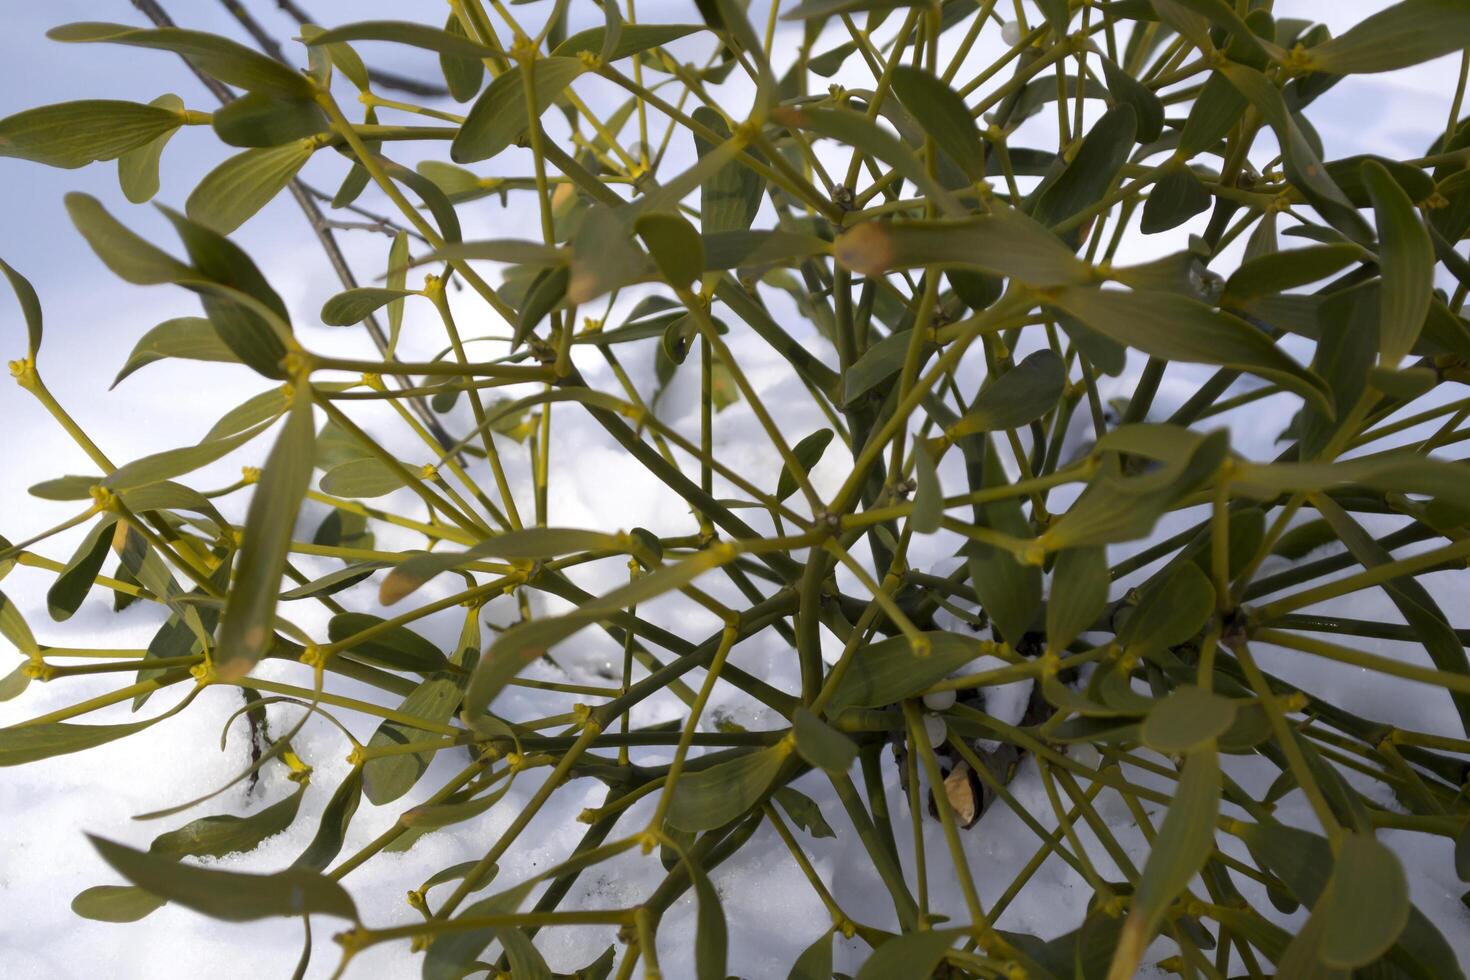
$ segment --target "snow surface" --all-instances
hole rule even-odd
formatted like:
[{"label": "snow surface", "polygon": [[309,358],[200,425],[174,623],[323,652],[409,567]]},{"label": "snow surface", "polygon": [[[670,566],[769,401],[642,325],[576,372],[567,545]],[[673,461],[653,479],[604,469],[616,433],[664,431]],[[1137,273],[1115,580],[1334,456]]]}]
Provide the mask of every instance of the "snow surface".
[{"label": "snow surface", "polygon": [[[234,926],[168,905],[137,925],[113,925],[77,919],[67,905],[85,887],[118,881],[80,836],[87,831],[143,847],[158,832],[211,812],[254,812],[290,791],[279,767],[269,767],[254,793],[237,787],[187,815],[150,823],[130,817],[214,789],[249,761],[240,730],[219,750],[220,725],[240,703],[235,691],[210,688],[182,715],[130,739],[0,775],[6,841],[0,853],[0,964],[13,978],[289,976],[299,951],[299,926],[283,920]],[[63,191],[85,188],[155,240],[168,241],[161,218],[122,202],[108,164],[65,173],[0,159],[0,253],[33,279],[47,310],[41,372],[59,399],[110,456],[120,460],[195,440],[228,408],[269,386],[241,367],[154,364],[110,393],[100,393],[140,333],[165,318],[196,313],[193,300],[178,290],[128,288],[106,273],[70,228],[59,203]],[[92,97],[147,99],[177,90],[191,106],[210,107],[195,83],[171,58],[127,49],[61,48],[41,39],[41,30],[66,21],[131,16],[125,5],[70,0],[8,12],[0,116],[47,101]],[[749,978],[779,977],[828,923],[824,908],[775,835],[764,826],[742,851],[713,874],[731,927],[730,973]],[[551,524],[689,533],[688,510],[591,425],[573,425],[571,411],[557,415]],[[1322,99],[1313,118],[1332,157],[1361,152],[1414,156],[1440,131],[1453,83],[1453,58],[1404,73],[1348,79]],[[382,854],[345,878],[366,922],[382,926],[416,921],[403,895],[436,869],[480,856],[535,790],[539,772],[522,775],[506,799],[478,820],[428,835],[406,854]],[[6,463],[0,478],[0,531],[17,541],[69,517],[73,508],[27,496],[29,482],[93,468],[23,391],[0,387]],[[309,325],[338,286],[285,195],[237,234],[287,301],[307,347],[371,357],[365,337]],[[1263,665],[1357,712],[1425,731],[1453,732],[1456,719],[1444,692],[1279,651],[1260,650]],[[140,603],[116,616],[100,590],[68,623],[55,625],[44,612],[49,575],[18,567],[2,583],[45,645],[145,647],[162,617]],[[883,890],[825,782],[809,775],[795,785],[818,801],[838,838],[802,841],[818,873],[852,917],[881,926],[892,920]],[[218,867],[262,871],[282,868],[304,848],[330,791],[347,771],[345,739],[329,725],[313,720],[294,743],[316,772],[296,824],[252,853],[219,859]],[[1408,866],[1413,898],[1470,961],[1470,924],[1446,839],[1383,831]],[[500,866],[498,888],[565,858],[585,828],[574,817],[602,800],[601,785],[586,779],[560,788]],[[1091,891],[1074,871],[1052,857],[1002,918],[1000,927],[1049,937],[1077,926]],[[1036,840],[1012,812],[997,804],[962,838],[987,906],[1035,851]],[[737,328],[730,340],[786,432],[796,439],[823,424],[814,404],[781,359]],[[632,853],[583,874],[567,907],[613,907],[647,894],[664,876],[658,861]],[[758,484],[773,485],[779,468],[746,404],[721,413],[715,425],[721,456]],[[175,204],[224,153],[208,133],[184,132],[164,156],[165,201]],[[539,665],[529,676],[592,682],[621,660],[618,648],[589,629],[555,651],[561,670]],[[1266,459],[1294,406],[1278,396],[1227,416],[1237,452]],[[385,808],[361,802],[343,854],[374,838],[464,762],[445,752],[409,797]],[[32,687],[0,708],[0,725],[13,723],[113,688],[117,682],[83,678]],[[537,940],[555,970],[572,970],[594,959],[613,939],[610,927],[546,930]],[[667,977],[692,974],[693,902],[686,894],[661,924],[659,955]],[[960,919],[966,916],[937,821],[924,821],[932,908]],[[797,681],[790,651],[769,631],[738,646],[732,661],[782,687]],[[639,612],[687,637],[702,638],[716,627],[708,614],[677,597],[650,604]],[[414,977],[420,963],[404,944],[386,944],[362,953],[350,976]],[[781,723],[751,700],[721,685],[706,717],[763,729]],[[495,703],[505,715],[529,719],[568,711],[566,696],[514,688]],[[1325,19],[1339,32],[1380,3],[1277,2],[1277,11]],[[465,208],[466,239],[521,234],[526,212]],[[1421,579],[1460,627],[1470,625],[1465,578],[1441,572]],[[268,443],[262,438],[190,479],[204,489],[233,482],[241,465],[259,465]],[[407,460],[430,461],[384,408],[358,418]],[[397,4],[317,2],[313,12],[326,24],[393,15]],[[1157,412],[1177,407],[1210,372],[1176,365],[1159,391]],[[1138,862],[1144,843],[1122,802],[1104,793],[1101,814]],[[666,421],[688,427],[698,391],[687,371],[660,404]],[[1027,763],[1010,790],[1045,825],[1052,812],[1035,769]],[[1370,591],[1318,609],[1398,622],[1385,596]],[[405,355],[431,355],[441,343],[434,324],[410,304]],[[359,270],[382,268],[387,241],[362,232],[342,236]],[[175,4],[174,15],[193,25],[237,35],[217,4]],[[320,920],[310,977],[326,977],[335,963],[334,923]],[[427,74],[434,61],[403,49],[377,45],[373,63]],[[1276,770],[1262,760],[1231,758],[1230,774],[1250,789],[1262,790]],[[573,578],[594,592],[617,585],[622,565],[607,562],[578,569]],[[23,329],[9,300],[0,302],[0,350],[19,355]],[[458,610],[450,610],[415,626],[446,647],[459,632]],[[638,707],[635,725],[675,717],[683,706],[666,694]],[[940,562],[956,542],[937,535],[916,541],[915,565]],[[846,462],[833,451],[813,476],[820,493],[834,491]],[[500,332],[461,294],[455,300],[467,333]],[[1178,248],[1199,220],[1177,233],[1148,239],[1134,259]],[[851,973],[868,953],[863,943],[838,939],[836,967]],[[1423,664],[1424,651],[1407,644],[1362,640],[1362,647]],[[647,20],[692,20],[683,3],[639,4]],[[308,673],[298,665],[269,661],[258,675],[302,685]],[[298,602],[289,615],[314,635],[325,633],[325,613]],[[1308,807],[1293,793],[1276,811],[1283,820],[1314,826]],[[337,161],[313,161],[305,176],[323,188],[340,179]],[[338,596],[350,609],[376,611],[374,584]],[[41,553],[64,560],[81,536],[71,531],[40,546]],[[593,356],[577,362],[596,387],[612,384],[605,365]],[[641,827],[652,804],[646,800],[622,817],[615,834]],[[1168,535],[1201,519],[1200,512],[1169,515],[1156,534]],[[887,804],[895,815],[908,812],[890,766]],[[272,707],[272,731],[289,729],[299,708]],[[628,364],[643,391],[652,379],[647,353]],[[1135,380],[1135,365],[1103,393],[1126,398]],[[360,740],[371,734],[373,721],[338,711]],[[297,527],[309,535],[325,509],[309,504]],[[510,450],[513,480],[527,488],[524,454]],[[379,528],[385,547],[419,545],[412,537]],[[88,716],[90,723],[130,720],[125,706]],[[484,611],[490,621],[509,622],[514,611],[498,601]],[[900,832],[897,846],[913,880],[912,840]],[[302,570],[320,575],[338,563],[301,558]],[[519,172],[526,156],[496,160],[496,172]],[[1102,874],[1116,874],[1102,848],[1089,848]],[[282,22],[260,2],[262,19],[284,37]],[[820,357],[831,354],[809,329],[803,338]],[[236,495],[222,509],[239,520],[245,501]],[[156,695],[144,713],[159,711],[178,695]],[[339,692],[369,698],[373,692],[342,682]],[[575,27],[597,13],[574,4]],[[962,476],[947,464],[941,477],[958,486]],[[537,613],[555,613],[565,604],[546,599]],[[1113,561],[1142,546],[1142,542],[1110,552]],[[424,589],[424,599],[448,593],[441,584]],[[1385,519],[1369,522],[1376,534],[1394,526]]]}]

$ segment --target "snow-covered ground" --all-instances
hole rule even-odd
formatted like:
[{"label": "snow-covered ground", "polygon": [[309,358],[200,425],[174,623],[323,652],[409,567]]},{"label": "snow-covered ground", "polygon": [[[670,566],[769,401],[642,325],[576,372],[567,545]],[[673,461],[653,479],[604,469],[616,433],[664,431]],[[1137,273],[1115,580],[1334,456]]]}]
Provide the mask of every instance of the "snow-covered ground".
[{"label": "snow-covered ground", "polygon": [[[0,773],[0,808],[7,832],[0,853],[0,965],[15,978],[287,976],[299,952],[297,927],[283,920],[232,926],[169,905],[131,927],[78,920],[67,905],[88,886],[118,881],[81,837],[85,830],[142,847],[162,829],[209,812],[252,812],[290,791],[279,767],[270,767],[253,794],[238,786],[186,817],[143,823],[130,817],[211,790],[248,763],[246,743],[238,729],[221,753],[219,726],[240,704],[237,692],[207,689],[188,711],[142,734],[98,749]],[[179,289],[128,287],[102,268],[65,219],[60,196],[78,188],[96,194],[145,235],[169,242],[161,217],[123,202],[109,164],[62,172],[0,159],[0,254],[33,280],[47,312],[39,370],[58,398],[105,451],[118,461],[196,440],[224,411],[269,385],[243,367],[165,363],[153,364],[109,393],[104,390],[138,336],[158,321],[196,312],[195,301]],[[0,116],[46,102],[99,96],[143,101],[174,90],[191,106],[211,107],[196,82],[169,56],[123,48],[58,46],[41,37],[54,24],[87,19],[137,19],[122,0],[60,0],[9,12],[0,48]],[[731,927],[730,973],[749,978],[781,977],[798,954],[829,926],[826,911],[774,833],[765,827],[714,875]],[[558,413],[550,524],[689,533],[688,510],[596,428]],[[1332,158],[1368,151],[1399,157],[1418,155],[1442,128],[1456,68],[1451,57],[1398,75],[1349,78],[1320,101],[1312,117]],[[25,488],[38,480],[93,468],[29,395],[0,386],[0,532],[17,541],[70,516],[70,507],[31,498]],[[283,195],[236,234],[286,300],[308,348],[371,357],[368,340],[354,332],[314,326],[320,305],[340,288],[289,198]],[[425,837],[408,853],[380,855],[345,879],[366,921],[379,926],[416,920],[403,895],[436,869],[480,856],[537,786],[533,770],[485,817]],[[1277,652],[1262,664],[1355,712],[1429,731],[1453,731],[1454,715],[1443,692]],[[19,567],[0,583],[45,645],[146,647],[161,617],[141,603],[117,615],[100,591],[66,624],[53,624],[44,609],[50,575]],[[878,925],[890,920],[888,901],[825,782],[808,776],[796,786],[819,801],[838,838],[803,841],[815,868],[852,916]],[[303,849],[332,788],[348,769],[345,740],[328,725],[313,721],[295,742],[316,773],[296,825],[249,854],[220,859],[222,868],[280,869]],[[1385,832],[1408,866],[1413,898],[1470,961],[1470,923],[1445,839]],[[497,882],[511,883],[565,857],[585,828],[574,817],[602,800],[602,785],[584,779],[560,789],[500,866]],[[1049,937],[1077,926],[1091,890],[1070,868],[1052,858],[998,925]],[[1035,837],[1002,805],[962,836],[987,906],[1035,851]],[[730,342],[788,434],[796,439],[824,423],[783,361],[738,328]],[[658,861],[633,852],[584,874],[568,907],[612,907],[648,893],[664,876]],[[720,414],[716,429],[721,457],[757,483],[773,486],[779,466],[744,404]],[[207,131],[184,131],[164,157],[164,202],[176,205],[225,152]],[[1227,417],[1238,453],[1266,459],[1294,406],[1278,396]],[[10,724],[112,688],[116,682],[86,678],[32,685],[21,698],[0,705],[0,724]],[[590,681],[622,655],[606,637],[589,629],[556,651],[565,674],[540,666],[530,676]],[[454,770],[460,756],[440,759],[409,797],[381,809],[362,801],[343,854],[371,840]],[[571,970],[593,960],[612,940],[612,928],[586,927],[543,933],[538,941],[554,969]],[[692,975],[693,902],[686,895],[662,922],[659,957],[667,977]],[[795,681],[795,664],[778,636],[770,631],[739,646],[733,662],[784,687]],[[962,918],[964,908],[937,822],[925,820],[931,906]],[[1277,12],[1326,20],[1337,32],[1381,6],[1374,2],[1280,1]],[[516,235],[528,213],[487,204],[463,209],[466,238]],[[685,636],[702,638],[716,627],[710,615],[676,598],[639,611]],[[362,954],[352,976],[416,976],[419,963],[404,944],[387,944]],[[517,688],[497,700],[497,710],[518,718],[566,712],[567,697]],[[190,478],[203,489],[225,485],[265,455],[264,438]],[[388,410],[370,410],[360,420],[406,460],[429,461]],[[1443,572],[1422,579],[1458,626],[1470,626],[1465,580]],[[722,685],[707,719],[725,716],[754,729],[780,723]],[[312,11],[326,24],[393,15],[395,3],[317,2]],[[365,280],[385,263],[387,239],[358,231],[341,236]],[[1158,397],[1158,412],[1177,406],[1211,372],[1188,366],[1171,368]],[[409,304],[404,356],[432,355],[442,343],[435,324]],[[171,11],[188,25],[237,34],[220,5],[194,0]],[[661,403],[661,416],[689,426],[698,386],[687,371]],[[1035,770],[1027,765],[1010,789],[1045,824],[1052,811]],[[1122,802],[1104,793],[1101,814],[1138,858],[1143,842]],[[24,330],[9,299],[0,299],[0,353],[22,354]],[[1386,597],[1369,591],[1344,604],[1357,617],[1399,621]],[[427,74],[434,61],[378,45],[372,62]],[[580,568],[574,578],[596,593],[619,582],[621,563]],[[446,648],[459,633],[458,609],[415,625]],[[335,962],[330,922],[320,921],[311,976],[326,976]],[[1258,789],[1276,775],[1265,762],[1231,759],[1232,776]],[[819,493],[835,491],[847,461],[833,452],[814,475]],[[635,724],[673,717],[683,707],[668,695],[641,705]],[[500,332],[462,295],[455,300],[466,333]],[[1177,249],[1198,223],[1148,240],[1133,257]],[[939,535],[918,541],[914,564],[941,561],[955,544]],[[350,608],[376,612],[376,585],[369,582],[337,597]],[[639,4],[644,20],[693,20],[681,4]],[[300,602],[289,611],[299,626],[324,635],[325,612]],[[852,972],[867,953],[864,943],[839,939],[836,967]],[[339,178],[339,162],[313,161],[304,176],[327,189]],[[1422,648],[1365,640],[1364,647],[1423,663]],[[258,675],[303,684],[300,666],[271,661]],[[593,355],[578,362],[594,387],[612,384],[606,365]],[[1308,808],[1293,794],[1277,810],[1283,820],[1313,824]],[[81,535],[70,531],[37,549],[64,561]],[[651,354],[627,359],[641,390],[652,387]],[[308,504],[298,526],[307,537],[326,510]],[[379,528],[384,547],[417,547],[419,541]],[[1108,380],[1105,394],[1127,397],[1135,375]],[[651,800],[624,816],[622,832],[643,825]],[[289,728],[297,708],[272,708],[273,730]],[[510,449],[513,476],[528,490],[524,454]],[[908,810],[891,773],[889,810],[902,817]],[[1173,514],[1158,530],[1168,535],[1200,518]],[[256,3],[271,29],[287,34],[268,3]],[[307,573],[329,571],[335,561],[300,559]],[[236,494],[221,509],[238,520],[245,502]],[[900,832],[898,846],[912,874],[911,839]],[[507,622],[512,611],[492,603],[486,618]],[[128,720],[120,706],[86,720]],[[365,741],[374,723],[357,718],[353,731]],[[1099,847],[1094,858],[1105,877],[1113,870]],[[831,360],[810,329],[803,340]]]}]

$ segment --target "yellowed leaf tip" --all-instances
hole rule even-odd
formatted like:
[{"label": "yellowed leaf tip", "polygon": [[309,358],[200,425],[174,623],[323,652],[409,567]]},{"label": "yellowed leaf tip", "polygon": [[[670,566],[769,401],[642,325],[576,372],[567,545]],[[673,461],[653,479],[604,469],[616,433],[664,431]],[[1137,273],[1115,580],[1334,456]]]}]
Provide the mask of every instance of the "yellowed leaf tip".
[{"label": "yellowed leaf tip", "polygon": [[880,275],[889,269],[894,257],[890,237],[882,225],[875,222],[867,222],[858,225],[838,238],[833,247],[834,258],[845,267],[861,275],[870,276]]}]

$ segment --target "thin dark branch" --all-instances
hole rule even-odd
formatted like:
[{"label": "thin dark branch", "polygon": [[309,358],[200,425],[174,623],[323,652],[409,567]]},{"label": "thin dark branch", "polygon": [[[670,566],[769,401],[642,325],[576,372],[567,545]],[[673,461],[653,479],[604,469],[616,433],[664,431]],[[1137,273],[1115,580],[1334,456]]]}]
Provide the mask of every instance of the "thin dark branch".
[{"label": "thin dark branch", "polygon": [[[375,212],[354,203],[345,205],[340,209],[349,211],[362,217],[372,224],[404,232],[414,239],[427,244],[427,240],[416,230],[401,224],[390,217]],[[302,181],[298,181],[314,198],[320,201],[330,203],[335,196]]]},{"label": "thin dark branch", "polygon": [[[442,97],[449,95],[448,88],[395,73],[370,68],[368,72],[370,81],[378,86],[422,97]],[[292,0],[277,0],[278,7],[302,25],[319,23],[309,13]],[[228,4],[237,0],[223,0]]]}]

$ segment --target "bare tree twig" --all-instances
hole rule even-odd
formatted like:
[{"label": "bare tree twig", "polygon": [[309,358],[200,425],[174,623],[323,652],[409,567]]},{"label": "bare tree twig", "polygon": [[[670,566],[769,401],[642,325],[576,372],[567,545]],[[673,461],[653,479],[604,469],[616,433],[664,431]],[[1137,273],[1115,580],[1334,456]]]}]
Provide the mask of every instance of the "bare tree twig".
[{"label": "bare tree twig", "polygon": [[[426,244],[428,243],[417,230],[403,225],[392,218],[375,212],[354,203],[342,206],[341,210],[349,211],[362,217],[374,225],[393,229],[394,232],[403,231],[411,237]],[[330,203],[335,196],[302,181],[297,181],[312,196],[320,201]]]}]

